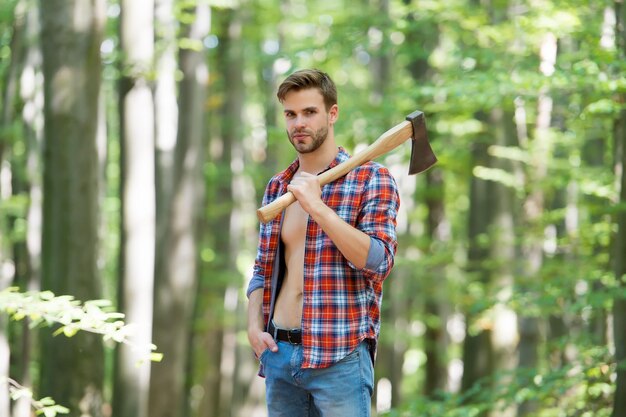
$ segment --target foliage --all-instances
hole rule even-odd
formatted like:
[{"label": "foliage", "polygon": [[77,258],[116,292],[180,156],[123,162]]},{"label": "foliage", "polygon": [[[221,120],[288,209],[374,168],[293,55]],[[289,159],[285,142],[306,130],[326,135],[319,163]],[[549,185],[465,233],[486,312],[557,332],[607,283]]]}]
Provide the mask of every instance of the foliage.
[{"label": "foliage", "polygon": [[[123,320],[124,314],[112,310],[112,303],[107,300],[90,300],[83,303],[68,295],[56,296],[50,291],[37,292],[39,291],[21,292],[15,287],[10,287],[0,291],[0,312],[8,314],[12,320],[17,321],[28,319],[30,327],[59,325],[53,334],[58,335],[62,334],[68,337],[73,337],[78,331],[83,331],[102,335],[104,341],[111,340],[115,342],[129,345],[146,357],[140,363],[146,360],[160,362],[164,356],[156,351],[156,345],[140,346],[132,341],[133,324],[126,324]],[[13,400],[25,397],[30,399],[31,405],[38,415],[53,417],[59,414],[68,414],[69,410],[48,397],[37,400],[33,399],[32,391],[9,378],[9,391]]]},{"label": "foliage", "polygon": [[584,417],[608,417],[611,413],[611,399],[615,388],[610,376],[615,370],[615,365],[611,364],[609,352],[594,347],[582,352],[583,362],[541,371],[534,369],[516,369],[512,371],[500,371],[489,377],[480,380],[468,390],[459,394],[452,394],[448,392],[441,392],[431,398],[422,396],[408,402],[408,404],[382,415],[390,417],[478,417],[491,410],[504,412],[528,400],[537,400],[540,406],[532,415],[536,417],[568,417],[574,415]]},{"label": "foliage", "polygon": [[12,319],[18,321],[26,318],[30,319],[30,327],[44,325],[51,326],[55,324],[61,325],[53,332],[54,336],[62,334],[70,338],[80,331],[84,331],[102,335],[104,341],[111,340],[118,343],[128,344],[139,351],[145,353],[145,359],[158,362],[162,360],[162,355],[156,351],[156,345],[144,346],[139,346],[132,341],[132,337],[134,324],[126,324],[123,320],[124,314],[111,310],[112,303],[107,300],[90,300],[83,303],[69,295],[55,296],[51,291],[35,292],[19,292],[17,288],[11,287],[0,291],[0,310],[10,315]]},{"label": "foliage", "polygon": [[9,389],[12,400],[16,401],[22,398],[29,398],[32,407],[35,411],[37,415],[42,415],[46,417],[54,417],[58,414],[67,414],[71,411],[65,407],[55,403],[55,401],[49,397],[42,398],[36,401],[33,397],[32,391],[28,388],[22,386],[14,380],[9,379]]},{"label": "foliage", "polygon": [[[537,318],[542,324],[538,366],[531,370],[500,371],[463,393],[449,392],[413,400],[424,384],[424,366],[397,373],[406,401],[388,416],[470,416],[536,399],[539,417],[608,415],[616,368],[609,358],[611,340],[604,340],[613,300],[624,296],[623,283],[611,271],[611,242],[617,231],[613,216],[622,210],[613,164],[615,152],[614,121],[624,109],[626,63],[615,46],[603,42],[611,37],[610,1],[563,0],[503,1],[456,0],[447,2],[407,0],[310,2],[302,0],[212,1],[212,33],[201,42],[186,39],[179,29],[193,21],[196,0],[176,0],[172,11],[176,50],[204,50],[210,69],[209,96],[205,102],[209,159],[202,179],[209,198],[203,214],[199,254],[204,272],[195,302],[201,311],[193,337],[214,339],[217,346],[231,346],[215,338],[242,333],[241,294],[254,254],[256,222],[253,212],[268,177],[294,158],[274,104],[276,83],[287,73],[300,67],[319,67],[330,73],[338,84],[341,116],[336,126],[336,139],[350,151],[370,141],[415,108],[425,109],[430,137],[443,175],[444,238],[431,240],[424,231],[429,212],[423,201],[433,195],[422,175],[403,187],[399,252],[395,270],[385,289],[391,295],[401,273],[407,277],[397,297],[385,300],[383,319],[393,310],[404,310],[383,325],[381,343],[409,346],[393,360],[400,363],[417,352],[424,357],[422,327],[436,328],[450,338],[447,317],[423,311],[427,301],[443,306],[461,323],[463,338],[492,327],[499,307],[505,306],[519,316]],[[102,251],[105,297],[115,299],[119,270],[121,153],[119,147],[119,105],[116,95],[120,73],[119,2],[110,0],[105,44],[102,49],[107,131],[106,188],[102,211],[105,222]],[[47,292],[22,293],[13,288],[0,292],[0,309],[16,320],[29,319],[31,326],[55,326],[55,333],[70,337],[80,330],[101,334],[105,340],[131,344],[132,329],[107,301],[81,301]],[[470,206],[470,182],[477,180],[504,187],[514,195],[510,215],[516,220],[512,245],[517,252],[510,265],[512,282],[497,281],[504,260],[489,258],[468,262],[468,247],[473,244],[487,251],[498,243],[499,226],[494,226],[470,243],[468,236]],[[241,31],[234,47],[243,48],[243,89],[241,133],[230,161],[221,160],[227,97],[239,87],[227,84],[225,60],[232,51],[231,34]],[[5,249],[23,242],[29,226],[25,215],[31,203],[24,189],[15,188],[13,196],[0,198],[0,241]],[[19,54],[11,48],[17,7],[37,7],[34,1],[8,0],[0,3],[0,91],[7,91],[8,70]],[[11,171],[15,179],[25,163],[16,150],[25,148],[28,138],[19,116],[0,124],[1,172]],[[200,343],[186,385],[206,392],[206,363],[222,354],[207,354]],[[537,124],[540,96],[549,97],[553,102],[547,149],[542,149]],[[551,75],[540,71],[541,42],[552,34],[558,39],[558,55]],[[520,250],[531,241],[542,244],[542,266],[532,277],[524,276],[528,261]],[[543,211],[533,222],[524,222],[521,216],[528,198],[538,190],[544,194]],[[445,346],[444,362],[462,357],[463,341],[457,338]],[[567,340],[553,340],[547,317],[566,323]],[[383,162],[404,173],[402,149]],[[495,143],[504,125],[521,130],[506,133],[515,143]],[[158,37],[167,27],[157,27],[157,49],[161,54],[172,40]],[[223,197],[224,181],[240,189],[231,200]],[[215,230],[231,216],[228,238]],[[0,102],[13,104],[16,116],[23,111],[20,98]],[[540,159],[548,164],[543,178],[535,180]],[[553,358],[574,350],[567,363],[554,363]],[[247,385],[249,378],[239,374],[230,383]],[[160,359],[152,346],[143,348],[153,361]],[[149,81],[159,81],[158,69],[150,68]],[[504,122],[498,125],[489,116],[501,112]],[[386,58],[390,66],[386,79],[380,75]],[[254,368],[242,360],[232,367]],[[384,95],[373,94],[386,81]],[[380,361],[380,374],[392,372]],[[477,269],[496,279],[482,279]],[[242,391],[232,387],[221,388],[221,392]],[[394,331],[403,322],[407,331]]]}]

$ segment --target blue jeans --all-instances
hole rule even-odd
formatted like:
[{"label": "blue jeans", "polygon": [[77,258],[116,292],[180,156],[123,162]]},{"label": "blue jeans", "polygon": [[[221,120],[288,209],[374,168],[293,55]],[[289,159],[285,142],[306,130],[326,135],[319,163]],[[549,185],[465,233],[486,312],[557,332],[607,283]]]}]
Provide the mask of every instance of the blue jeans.
[{"label": "blue jeans", "polygon": [[278,352],[266,350],[260,356],[266,379],[266,398],[269,417],[369,417],[371,412],[371,399],[374,383],[374,371],[367,341],[362,342],[353,352],[337,363],[325,369],[302,369],[303,351],[302,345],[295,345],[278,340]]}]

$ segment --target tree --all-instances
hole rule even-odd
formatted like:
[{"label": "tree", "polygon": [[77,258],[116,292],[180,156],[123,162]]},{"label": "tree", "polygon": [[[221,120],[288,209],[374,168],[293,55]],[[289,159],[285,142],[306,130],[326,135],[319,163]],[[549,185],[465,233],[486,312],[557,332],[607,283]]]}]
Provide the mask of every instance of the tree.
[{"label": "tree", "polygon": [[[11,41],[10,45],[15,57],[11,60],[5,75],[0,83],[3,88],[0,123],[6,130],[13,122],[13,116],[16,108],[15,103],[18,93],[19,79],[18,75],[22,67],[24,53],[25,11],[22,3],[19,7],[15,6],[15,19],[12,26]],[[9,324],[5,317],[0,317],[0,415],[10,415],[10,402],[8,384],[11,356],[9,338]],[[11,265],[11,248],[14,244],[11,238],[11,227],[12,219],[4,215],[0,223],[0,265]],[[10,181],[0,181],[0,207],[5,206],[14,196],[15,192]],[[0,138],[0,165],[4,164],[5,160],[9,160],[12,141],[10,136]],[[15,274],[4,268],[0,272],[0,290],[7,288],[15,278]]]},{"label": "tree", "polygon": [[[23,125],[25,152],[21,155],[19,151],[19,142],[14,143],[18,151],[12,164],[15,175],[13,183],[16,196],[28,196],[28,204],[23,218],[26,224],[25,235],[15,239],[13,246],[13,257],[15,264],[15,278],[13,284],[27,291],[40,289],[42,187],[42,148],[43,90],[41,72],[41,51],[39,41],[40,22],[38,9],[28,2],[20,1],[16,10],[16,30],[22,33],[14,35],[22,38],[22,42],[16,42],[13,49],[15,62],[19,65],[19,105],[15,107],[16,112],[21,111],[21,120],[16,117],[13,123]],[[31,363],[36,356],[34,350],[37,344],[36,332],[29,327],[29,323],[26,319],[23,323],[12,323],[11,346],[11,376],[25,386],[31,386],[34,381]],[[30,415],[31,405],[26,397],[17,399],[12,408],[12,417],[26,417]],[[22,216],[16,216],[13,222],[13,229],[18,231]]]},{"label": "tree", "polygon": [[[616,374],[617,374],[613,413],[611,417],[618,417],[626,414],[626,261],[624,257],[626,250],[626,110],[623,105],[626,100],[626,93],[622,92],[620,96],[622,108],[615,123],[615,148],[614,146],[616,172],[621,174],[619,199],[617,207],[616,220],[618,227],[614,242],[613,269],[617,283],[616,296],[613,302],[613,324],[615,351],[615,360],[617,364]],[[623,3],[615,1],[615,8],[618,13],[617,36],[619,49],[618,54],[622,59],[626,58],[626,8]]]},{"label": "tree", "polygon": [[[519,286],[520,290],[530,290],[533,281],[539,277],[544,259],[543,246],[543,240],[542,217],[546,208],[546,196],[543,186],[548,175],[549,163],[553,148],[552,136],[550,131],[552,118],[553,100],[548,91],[540,91],[537,102],[535,133],[533,140],[527,145],[532,157],[532,163],[527,174],[527,178],[529,191],[524,202],[524,221],[530,232],[523,246],[523,252],[526,263]],[[541,340],[540,327],[540,318],[532,315],[521,315],[518,320],[520,333],[519,356],[519,366],[528,369],[536,369],[539,364],[539,348]],[[553,74],[557,51],[557,40],[554,34],[546,32],[541,43],[540,56],[540,70],[544,76],[548,77]],[[535,412],[538,406],[534,401],[525,401],[520,406],[518,411],[521,416],[530,415]],[[524,147],[524,138],[519,138]]]},{"label": "tree", "polygon": [[[101,291],[97,269],[98,225],[97,181],[98,167],[96,148],[96,132],[101,71],[100,47],[105,19],[104,0],[86,1],[43,0],[39,3],[41,14],[41,41],[43,54],[45,139],[44,150],[44,185],[42,255],[42,287],[58,294],[72,294],[81,299],[99,299]],[[41,391],[72,409],[72,415],[101,416],[104,366],[101,338],[83,333],[67,341],[41,334]]]},{"label": "tree", "polygon": [[153,417],[179,416],[188,411],[188,381],[185,376],[189,366],[189,342],[191,337],[193,310],[196,295],[198,274],[198,223],[203,202],[202,173],[203,156],[205,152],[204,131],[204,106],[208,77],[208,69],[204,60],[202,41],[210,32],[211,16],[210,6],[203,2],[188,5],[182,11],[188,23],[182,30],[188,43],[179,51],[179,64],[183,77],[179,84],[179,114],[177,138],[174,153],[171,199],[162,208],[167,223],[163,232],[163,246],[155,283],[154,340],[168,359],[158,366],[153,367],[151,377],[149,415]]},{"label": "tree", "polygon": [[[150,78],[154,55],[154,0],[136,1],[121,1],[120,30],[121,47],[123,52],[122,77],[120,84],[120,107],[122,178],[122,229],[119,289],[119,304],[128,321],[136,324],[135,342],[146,347],[152,339],[153,289],[156,243],[155,238],[156,230],[154,103]],[[113,414],[122,417],[147,417],[150,377],[150,367],[147,362],[137,366],[146,352],[121,344],[117,350],[113,408]]]},{"label": "tree", "polygon": [[[468,279],[470,283],[479,283],[473,288],[481,288],[483,292],[490,285],[491,277],[486,266],[488,259],[489,247],[485,240],[491,221],[491,211],[493,204],[492,182],[472,175],[470,189],[470,207],[468,219]],[[494,371],[493,364],[493,351],[491,343],[491,328],[476,326],[477,318],[485,311],[480,299],[475,299],[466,314],[467,329],[463,347],[463,364],[464,362],[462,385],[464,391],[468,390],[479,380],[489,375]],[[487,150],[490,140],[489,136],[485,135],[478,138],[472,145],[473,166],[487,165]]]},{"label": "tree", "polygon": [[[211,147],[219,150],[211,155],[211,162],[215,169],[209,179],[208,199],[211,203],[207,218],[205,239],[215,253],[215,258],[209,263],[204,265],[197,303],[196,317],[203,323],[202,330],[196,335],[203,349],[195,354],[207,355],[214,360],[200,362],[207,375],[202,380],[205,393],[199,408],[199,416],[236,416],[241,403],[242,390],[248,386],[238,382],[238,373],[241,353],[237,341],[236,333],[240,328],[240,319],[246,314],[235,314],[237,304],[228,308],[222,308],[228,294],[237,293],[241,281],[232,279],[238,276],[236,269],[238,241],[238,211],[234,201],[236,193],[234,186],[236,174],[233,170],[233,161],[241,158],[242,118],[245,91],[243,77],[245,63],[243,38],[245,26],[243,4],[233,8],[228,8],[215,12],[220,24],[214,32],[220,35],[220,43],[216,49],[217,58],[213,73],[219,81],[220,91],[223,97],[213,119]],[[220,309],[215,309],[218,302]]]},{"label": "tree", "polygon": [[622,156],[616,162],[621,171],[619,208],[616,217],[618,228],[615,238],[613,263],[614,273],[618,284],[613,307],[614,324],[613,328],[615,340],[615,358],[617,365],[616,374],[617,372],[616,388],[614,398],[614,408],[612,416],[617,417],[626,414],[626,286],[625,282],[626,272],[626,262],[623,257],[626,252],[626,138],[626,110],[621,110],[619,119],[616,124],[616,147],[619,151],[616,156]]}]

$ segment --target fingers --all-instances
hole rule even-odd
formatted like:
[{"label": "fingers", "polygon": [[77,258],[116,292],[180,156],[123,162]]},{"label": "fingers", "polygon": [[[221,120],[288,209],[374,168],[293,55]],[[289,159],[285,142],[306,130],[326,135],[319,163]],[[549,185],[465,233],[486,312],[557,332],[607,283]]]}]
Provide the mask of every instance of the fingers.
[{"label": "fingers", "polygon": [[263,352],[267,349],[273,352],[278,352],[278,347],[272,336],[266,332],[261,332],[251,343],[252,347],[257,358],[259,358]]},{"label": "fingers", "polygon": [[266,347],[270,349],[273,353],[274,352],[278,351],[278,347],[275,341],[271,335],[269,333],[265,332],[262,336]]},{"label": "fingers", "polygon": [[315,184],[318,177],[314,175],[306,172],[302,172],[297,174],[292,178],[292,179],[289,185],[291,186],[298,187],[305,186],[309,184]]},{"label": "fingers", "polygon": [[295,195],[298,200],[302,199],[304,197],[319,196],[321,193],[321,189],[319,184],[319,180],[317,176],[306,172],[302,172],[295,175],[291,181],[287,188],[290,191]]},{"label": "fingers", "polygon": [[325,209],[325,204],[322,200],[322,191],[318,176],[305,172],[301,172],[295,176],[287,187],[288,191],[292,192],[294,196],[298,201],[302,209],[310,215],[313,216],[315,213]]}]

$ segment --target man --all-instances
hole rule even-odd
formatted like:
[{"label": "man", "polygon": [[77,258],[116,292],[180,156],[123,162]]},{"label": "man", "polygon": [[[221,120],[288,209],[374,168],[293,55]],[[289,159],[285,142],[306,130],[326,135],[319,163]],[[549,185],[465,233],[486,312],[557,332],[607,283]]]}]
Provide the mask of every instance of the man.
[{"label": "man", "polygon": [[249,309],[248,339],[261,365],[259,374],[266,377],[266,398],[270,417],[297,417],[302,416],[347,417],[369,416],[374,382],[373,365],[377,338],[379,334],[382,284],[392,268],[397,244],[395,229],[399,199],[396,184],[388,170],[378,163],[370,162],[353,170],[344,177],[321,188],[316,175],[350,158],[345,150],[335,144],[334,126],[339,114],[336,87],[328,75],[318,70],[300,70],[288,76],[278,89],[277,96],[282,105],[289,140],[297,152],[297,158],[287,169],[276,175],[268,183],[263,200],[264,205],[290,190],[298,200],[272,221],[261,225],[258,250],[253,276],[248,287]]}]

